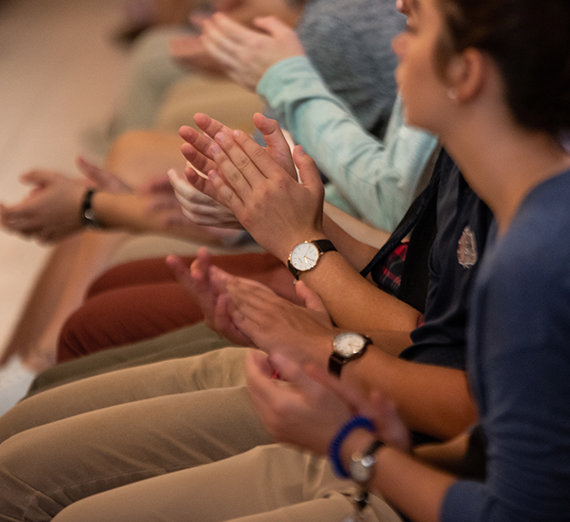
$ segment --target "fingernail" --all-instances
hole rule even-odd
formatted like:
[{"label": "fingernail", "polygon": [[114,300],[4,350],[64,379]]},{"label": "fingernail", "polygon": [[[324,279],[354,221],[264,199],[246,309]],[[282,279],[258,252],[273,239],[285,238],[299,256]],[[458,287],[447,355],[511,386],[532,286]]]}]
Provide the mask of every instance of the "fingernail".
[{"label": "fingernail", "polygon": [[225,134],[221,133],[217,133],[215,137],[216,141],[222,143],[220,142],[224,142],[226,139],[226,138]]},{"label": "fingernail", "polygon": [[211,147],[211,152],[214,154],[219,154],[221,151],[221,149],[219,145],[214,143]]},{"label": "fingernail", "polygon": [[209,179],[212,181],[218,178],[219,177],[216,171],[215,170],[211,170],[208,174]]},{"label": "fingernail", "polygon": [[303,147],[301,146],[303,145],[298,145],[298,154],[302,156],[306,154],[306,153]]}]

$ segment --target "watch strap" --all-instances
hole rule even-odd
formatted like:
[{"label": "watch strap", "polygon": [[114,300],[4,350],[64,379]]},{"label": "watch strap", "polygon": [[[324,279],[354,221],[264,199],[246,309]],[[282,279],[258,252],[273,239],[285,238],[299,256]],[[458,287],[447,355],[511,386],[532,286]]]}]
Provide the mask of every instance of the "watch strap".
[{"label": "watch strap", "polygon": [[369,345],[372,344],[372,340],[368,337],[363,335],[366,341],[364,345],[360,351],[354,354],[349,357],[344,357],[340,355],[334,351],[330,355],[328,363],[328,372],[334,376],[340,378],[342,369],[344,365],[351,361],[355,360],[363,356],[366,352]]},{"label": "watch strap", "polygon": [[92,201],[93,197],[97,190],[93,188],[88,188],[85,193],[82,202],[80,217],[82,225],[86,227],[93,228],[101,228],[102,224],[96,219],[92,205]]},{"label": "watch strap", "polygon": [[[337,249],[331,241],[327,239],[321,239],[317,240],[308,241],[308,243],[314,244],[319,252],[319,259],[325,253],[329,251],[336,251]],[[292,265],[289,257],[287,264],[289,270],[297,281],[299,278],[299,276],[302,271],[298,270]]]}]

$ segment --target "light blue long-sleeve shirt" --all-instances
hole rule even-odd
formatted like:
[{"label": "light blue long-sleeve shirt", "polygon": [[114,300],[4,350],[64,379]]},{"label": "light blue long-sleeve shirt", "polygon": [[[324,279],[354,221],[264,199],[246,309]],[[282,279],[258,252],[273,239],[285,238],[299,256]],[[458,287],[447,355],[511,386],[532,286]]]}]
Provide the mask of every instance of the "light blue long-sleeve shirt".
[{"label": "light blue long-sleeve shirt", "polygon": [[294,57],[277,63],[266,72],[257,87],[258,92],[276,113],[279,120],[284,122],[294,141],[302,146],[331,181],[326,193],[328,201],[346,210],[346,202],[361,216],[374,225],[387,230],[393,230],[409,206],[416,192],[417,184],[437,145],[437,139],[426,133],[405,125],[400,97],[395,103],[384,140],[379,140],[365,131],[342,101],[330,93],[307,57]]}]

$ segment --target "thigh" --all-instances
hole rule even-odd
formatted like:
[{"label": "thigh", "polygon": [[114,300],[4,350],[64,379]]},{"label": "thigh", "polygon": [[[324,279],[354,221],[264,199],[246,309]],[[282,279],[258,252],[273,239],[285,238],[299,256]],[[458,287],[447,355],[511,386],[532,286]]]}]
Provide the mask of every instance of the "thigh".
[{"label": "thigh", "polygon": [[152,339],[129,345],[106,350],[74,360],[59,364],[39,374],[30,387],[27,397],[57,386],[95,375],[99,375],[114,370],[128,368],[165,360],[203,354],[213,350],[231,345],[230,341],[222,337],[202,323],[198,323],[193,326],[176,330]]},{"label": "thigh", "polygon": [[271,441],[252,410],[244,387],[214,389],[154,398],[123,404],[70,417],[19,433],[0,444],[0,513],[9,518],[0,520],[49,520],[65,507],[82,499],[132,483],[223,459]]},{"label": "thigh", "polygon": [[178,394],[219,387],[240,386],[245,384],[244,361],[247,348],[226,348],[198,356],[169,360],[102,374],[57,387],[29,398],[19,403],[0,418],[0,442],[17,433],[66,418],[127,403],[139,402],[157,397]]},{"label": "thigh", "polygon": [[[296,522],[302,520],[314,522],[341,522],[354,512],[349,494],[353,489],[352,483],[334,478],[326,461],[281,445],[267,445],[221,461],[143,481],[86,499],[64,510],[53,522],[112,522],[132,519],[138,522],[185,522],[192,519],[207,522],[237,521],[244,522]],[[381,509],[366,510],[366,521],[395,522],[401,520],[384,502]]]},{"label": "thigh", "polygon": [[96,352],[130,344],[153,338],[165,333],[195,324],[203,319],[203,313],[199,306],[177,282],[164,282],[159,284],[149,283],[111,289],[93,296],[89,299],[67,319],[61,330],[58,342],[57,353],[58,364]]}]

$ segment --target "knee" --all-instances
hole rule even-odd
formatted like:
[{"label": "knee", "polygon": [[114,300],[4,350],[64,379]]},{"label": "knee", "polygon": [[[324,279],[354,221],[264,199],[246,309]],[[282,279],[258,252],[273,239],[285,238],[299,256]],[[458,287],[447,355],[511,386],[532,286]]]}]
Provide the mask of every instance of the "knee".
[{"label": "knee", "polygon": [[[29,522],[50,520],[61,508],[61,501],[50,497],[49,478],[43,474],[43,470],[50,469],[56,469],[54,462],[45,464],[45,460],[50,458],[49,452],[40,452],[34,451],[36,446],[29,444],[29,435],[25,432],[14,436],[0,444],[0,521],[20,520]],[[41,485],[42,481],[46,487],[42,490]]]}]

